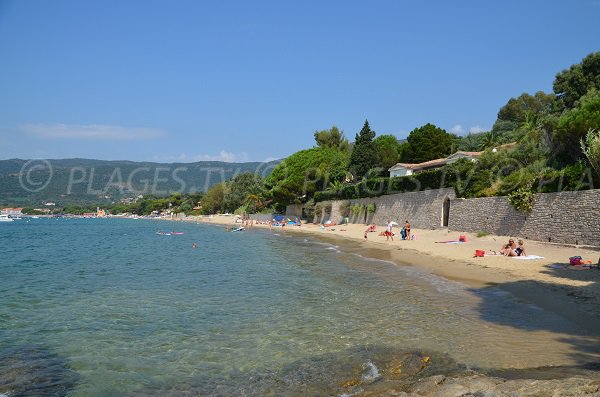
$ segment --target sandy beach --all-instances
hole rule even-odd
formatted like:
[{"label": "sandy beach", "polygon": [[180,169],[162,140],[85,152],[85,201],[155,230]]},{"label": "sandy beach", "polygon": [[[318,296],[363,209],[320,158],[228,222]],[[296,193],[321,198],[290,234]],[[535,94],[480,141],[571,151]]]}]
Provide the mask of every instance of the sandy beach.
[{"label": "sandy beach", "polygon": [[[326,228],[313,224],[304,224],[300,227],[285,226],[283,233],[307,233],[359,252],[363,255],[391,261],[400,265],[417,266],[440,276],[466,284],[474,288],[484,288],[488,286],[497,286],[528,302],[558,314],[576,324],[592,338],[600,337],[600,270],[579,266],[569,266],[569,257],[577,255],[596,264],[600,254],[594,247],[581,247],[560,245],[524,240],[527,255],[542,257],[537,259],[524,260],[501,256],[475,257],[475,250],[497,251],[511,238],[518,240],[522,236],[488,236],[478,237],[474,234],[448,230],[411,230],[416,240],[402,240],[399,235],[399,229],[395,227],[396,236],[392,242],[378,234],[386,229],[384,225],[376,225],[376,231],[363,236],[367,225],[358,224],[338,225]],[[223,225],[234,225],[234,217],[229,215],[216,215],[211,217],[188,218],[190,220]],[[460,235],[466,236],[466,243],[437,243],[443,241],[459,240]],[[269,226],[258,224],[255,228],[269,228]],[[280,226],[275,230],[282,231]]]}]

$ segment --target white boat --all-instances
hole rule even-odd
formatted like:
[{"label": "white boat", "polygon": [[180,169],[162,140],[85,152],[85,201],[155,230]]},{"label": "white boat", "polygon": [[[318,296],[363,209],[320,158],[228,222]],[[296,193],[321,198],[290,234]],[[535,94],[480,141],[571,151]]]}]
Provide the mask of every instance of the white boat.
[{"label": "white boat", "polygon": [[0,222],[13,222],[13,219],[8,216],[9,215],[4,214],[0,214]]}]

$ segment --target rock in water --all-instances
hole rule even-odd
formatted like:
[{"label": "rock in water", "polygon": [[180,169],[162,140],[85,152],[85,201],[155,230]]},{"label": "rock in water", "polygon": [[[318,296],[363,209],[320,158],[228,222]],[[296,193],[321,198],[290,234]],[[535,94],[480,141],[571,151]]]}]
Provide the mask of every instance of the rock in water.
[{"label": "rock in water", "polygon": [[0,393],[11,397],[44,396],[51,396],[56,397],[67,396],[75,386],[78,380],[78,375],[68,367],[67,361],[47,349],[37,346],[28,346],[7,349],[0,351]]}]

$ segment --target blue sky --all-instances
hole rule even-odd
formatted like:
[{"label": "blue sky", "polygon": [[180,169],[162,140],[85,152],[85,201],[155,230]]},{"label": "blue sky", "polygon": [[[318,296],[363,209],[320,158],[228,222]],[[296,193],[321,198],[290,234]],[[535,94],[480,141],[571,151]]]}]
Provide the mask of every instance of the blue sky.
[{"label": "blue sky", "polygon": [[501,105],[524,92],[551,91],[555,74],[600,49],[600,0],[515,0],[493,1],[460,0],[382,1],[160,1],[0,0],[0,158],[82,158],[144,160],[167,162],[207,160],[256,161],[282,157],[313,145],[313,131],[338,125],[352,141],[366,118],[377,134],[392,134],[404,139],[411,130],[429,122],[456,133],[490,129]]}]

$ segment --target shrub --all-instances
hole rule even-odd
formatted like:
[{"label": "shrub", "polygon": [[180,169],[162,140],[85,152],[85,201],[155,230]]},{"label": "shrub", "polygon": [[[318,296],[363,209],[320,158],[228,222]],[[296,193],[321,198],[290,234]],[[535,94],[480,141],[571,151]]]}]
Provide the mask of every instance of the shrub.
[{"label": "shrub", "polygon": [[516,190],[508,194],[508,199],[511,204],[516,210],[524,212],[529,212],[532,210],[534,202],[534,195],[530,187],[521,187]]},{"label": "shrub", "polygon": [[352,206],[352,213],[355,215],[359,215],[362,210],[362,208],[363,206],[359,204],[354,204],[356,205]]},{"label": "shrub", "polygon": [[477,231],[476,237],[480,238],[483,237],[490,235],[490,233],[486,231],[479,231],[478,233]]},{"label": "shrub", "polygon": [[374,213],[376,210],[376,205],[374,203],[370,203],[368,204],[366,209],[368,213]]}]

